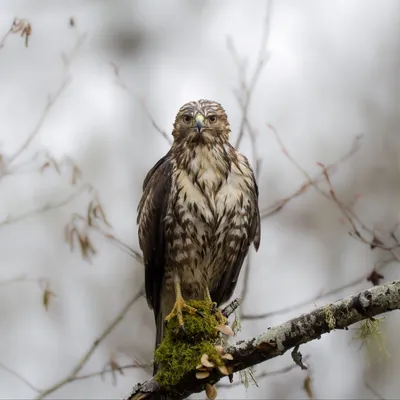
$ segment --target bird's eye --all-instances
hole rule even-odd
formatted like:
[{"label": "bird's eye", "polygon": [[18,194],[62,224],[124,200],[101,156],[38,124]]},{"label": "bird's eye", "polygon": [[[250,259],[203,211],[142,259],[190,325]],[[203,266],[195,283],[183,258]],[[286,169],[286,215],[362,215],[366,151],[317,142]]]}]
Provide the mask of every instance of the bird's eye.
[{"label": "bird's eye", "polygon": [[192,121],[192,117],[191,116],[186,114],[187,115],[183,115],[182,119],[184,123],[190,123]]},{"label": "bird's eye", "polygon": [[210,123],[214,123],[217,122],[217,116],[215,115],[211,115],[210,117],[209,115],[209,119],[208,117]]}]

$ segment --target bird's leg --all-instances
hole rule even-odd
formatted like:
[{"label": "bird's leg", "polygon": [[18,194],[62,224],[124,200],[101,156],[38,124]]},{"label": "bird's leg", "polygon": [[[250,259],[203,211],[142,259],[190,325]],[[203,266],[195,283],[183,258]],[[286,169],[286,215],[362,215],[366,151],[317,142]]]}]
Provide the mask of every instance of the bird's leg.
[{"label": "bird's leg", "polygon": [[217,303],[212,300],[210,292],[208,287],[207,285],[205,291],[204,295],[205,301],[206,301],[210,302],[211,306],[211,313],[215,314],[215,315],[219,323],[226,325],[227,319],[217,307]]},{"label": "bird's leg", "polygon": [[187,304],[182,296],[181,289],[180,281],[177,276],[174,280],[176,300],[173,308],[171,312],[165,318],[166,322],[169,322],[173,318],[177,316],[180,329],[184,331],[184,326],[183,311],[184,311],[192,315],[198,315],[203,316],[203,314],[199,311],[193,307]]}]

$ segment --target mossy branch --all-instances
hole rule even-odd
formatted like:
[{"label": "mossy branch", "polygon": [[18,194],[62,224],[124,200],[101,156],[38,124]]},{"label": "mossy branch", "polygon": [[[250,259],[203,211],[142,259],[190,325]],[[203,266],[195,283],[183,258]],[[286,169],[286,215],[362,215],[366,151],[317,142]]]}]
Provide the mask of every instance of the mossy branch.
[{"label": "mossy branch", "polygon": [[[240,341],[225,350],[233,355],[233,360],[226,363],[232,368],[233,372],[237,372],[283,354],[292,348],[319,338],[324,334],[336,329],[346,329],[351,325],[389,311],[400,309],[400,281],[379,285],[351,296],[346,297],[331,304],[321,307],[269,329],[257,337],[252,338],[246,341]],[[215,384],[224,376],[216,371],[210,374],[209,378],[198,380],[195,375],[195,370],[184,376],[174,387],[174,392],[180,394],[174,398],[185,398],[194,393],[203,391],[206,383]],[[136,385],[126,400],[170,398],[153,378],[143,383]]]}]

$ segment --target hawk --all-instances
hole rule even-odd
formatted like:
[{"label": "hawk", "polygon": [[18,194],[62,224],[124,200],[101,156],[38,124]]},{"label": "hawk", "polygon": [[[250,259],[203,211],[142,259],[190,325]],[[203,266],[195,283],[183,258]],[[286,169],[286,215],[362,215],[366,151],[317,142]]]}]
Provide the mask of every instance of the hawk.
[{"label": "hawk", "polygon": [[156,327],[156,347],[162,341],[164,321],[176,316],[180,325],[184,325],[183,312],[193,313],[197,311],[185,303],[185,299],[207,300],[215,307],[229,300],[235,288],[242,265],[251,243],[257,251],[260,243],[260,217],[258,205],[258,189],[254,174],[247,159],[229,143],[230,126],[225,111],[219,103],[207,100],[188,102],[180,108],[173,126],[173,143],[168,153],[158,161],[148,173],[143,184],[143,192],[138,208],[138,234],[145,265],[145,288],[148,304],[154,311]]}]

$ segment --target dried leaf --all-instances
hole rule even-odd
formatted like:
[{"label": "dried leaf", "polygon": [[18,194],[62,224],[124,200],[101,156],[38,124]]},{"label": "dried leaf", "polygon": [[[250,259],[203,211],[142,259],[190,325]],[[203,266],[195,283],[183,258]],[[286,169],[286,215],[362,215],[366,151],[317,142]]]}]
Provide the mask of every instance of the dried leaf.
[{"label": "dried leaf", "polygon": [[28,23],[24,29],[21,34],[21,36],[22,38],[25,34],[25,46],[28,47],[28,42],[30,34],[31,36],[32,30],[30,23]]},{"label": "dried leaf", "polygon": [[59,175],[61,175],[61,173],[59,165],[56,160],[52,157],[48,156],[49,159],[54,168]]},{"label": "dried leaf", "polygon": [[376,271],[374,268],[373,270],[369,276],[367,277],[367,281],[371,282],[374,286],[379,285],[381,279],[384,279],[384,276]]},{"label": "dried leaf", "polygon": [[87,222],[89,226],[92,226],[92,221],[93,205],[93,200],[91,201],[90,202],[88,206],[87,217]]},{"label": "dried leaf", "polygon": [[50,167],[50,163],[48,161],[44,163],[40,169],[41,174],[46,168]]},{"label": "dried leaf", "polygon": [[103,208],[99,202],[98,205],[96,207],[96,212],[98,211],[100,213],[101,219],[107,226],[111,228],[112,227],[110,223],[108,221],[104,212]]},{"label": "dried leaf", "polygon": [[313,399],[314,398],[312,388],[312,381],[310,375],[308,375],[304,380],[303,387],[309,399]]},{"label": "dried leaf", "polygon": [[205,388],[206,394],[208,399],[211,400],[215,400],[217,396],[217,391],[215,387],[216,386],[211,385],[208,383],[206,383]]},{"label": "dried leaf", "polygon": [[384,245],[384,243],[374,235],[374,236],[370,245],[370,249],[372,250],[376,248],[377,247],[385,246]]},{"label": "dried leaf", "polygon": [[68,245],[69,241],[69,231],[70,225],[69,223],[67,224],[66,225],[64,229],[64,240]]},{"label": "dried leaf", "polygon": [[69,241],[68,241],[70,248],[71,251],[73,251],[74,247],[74,238],[75,236],[79,238],[79,234],[75,226],[73,226],[69,233]]},{"label": "dried leaf", "polygon": [[74,165],[72,173],[71,185],[75,185],[80,178],[81,178],[82,174],[81,170],[75,165]]},{"label": "dried leaf", "polygon": [[42,300],[42,304],[47,312],[50,304],[50,300],[52,296],[55,297],[56,295],[50,290],[48,286],[46,286],[43,292]]}]

